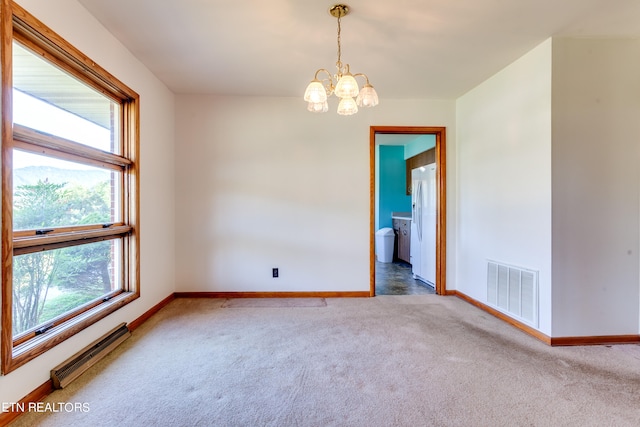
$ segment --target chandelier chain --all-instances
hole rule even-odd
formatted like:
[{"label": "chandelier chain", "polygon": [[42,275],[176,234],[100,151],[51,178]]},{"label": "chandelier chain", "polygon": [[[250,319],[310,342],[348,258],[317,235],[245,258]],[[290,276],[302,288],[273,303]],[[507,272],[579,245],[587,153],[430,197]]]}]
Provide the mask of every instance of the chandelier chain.
[{"label": "chandelier chain", "polygon": [[337,60],[336,65],[338,69],[340,73],[342,69],[341,56],[341,15],[338,15],[337,20]]}]

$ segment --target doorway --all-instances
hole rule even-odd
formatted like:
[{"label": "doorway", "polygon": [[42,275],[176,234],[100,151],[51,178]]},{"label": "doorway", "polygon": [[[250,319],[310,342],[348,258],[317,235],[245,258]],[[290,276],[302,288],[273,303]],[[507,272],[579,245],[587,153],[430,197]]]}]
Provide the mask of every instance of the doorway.
[{"label": "doorway", "polygon": [[439,295],[446,295],[446,160],[446,127],[417,127],[395,126],[370,126],[370,133],[370,296],[375,296],[376,274],[375,241],[375,222],[376,172],[376,135],[388,134],[411,135],[433,135],[435,139],[436,189],[436,241],[435,292]]}]

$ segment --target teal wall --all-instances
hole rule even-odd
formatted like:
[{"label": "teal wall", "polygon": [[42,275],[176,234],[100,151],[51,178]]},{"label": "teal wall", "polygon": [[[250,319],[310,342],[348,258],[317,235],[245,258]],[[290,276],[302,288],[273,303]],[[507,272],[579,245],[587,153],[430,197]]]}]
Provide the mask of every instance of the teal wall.
[{"label": "teal wall", "polygon": [[407,212],[411,211],[411,196],[406,194],[405,155],[405,146],[380,145],[379,150],[379,207],[378,228],[392,227],[391,213],[394,211],[399,212]]},{"label": "teal wall", "polygon": [[431,134],[426,135],[420,135],[413,140],[409,143],[404,146],[404,158],[405,160],[416,155],[420,153],[428,150],[435,147],[435,135]]}]

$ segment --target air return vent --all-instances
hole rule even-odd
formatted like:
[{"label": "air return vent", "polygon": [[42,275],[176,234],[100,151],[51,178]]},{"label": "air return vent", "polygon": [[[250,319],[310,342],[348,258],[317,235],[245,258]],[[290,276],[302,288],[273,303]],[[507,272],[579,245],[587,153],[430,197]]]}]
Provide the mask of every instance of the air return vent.
[{"label": "air return vent", "polygon": [[51,378],[56,389],[63,388],[100,360],[121,343],[129,337],[131,333],[125,323],[122,324],[88,346],[61,364],[55,367],[51,372]]},{"label": "air return vent", "polygon": [[538,271],[536,271],[492,261],[488,261],[487,276],[487,301],[489,305],[510,316],[518,320],[537,328],[538,326]]}]

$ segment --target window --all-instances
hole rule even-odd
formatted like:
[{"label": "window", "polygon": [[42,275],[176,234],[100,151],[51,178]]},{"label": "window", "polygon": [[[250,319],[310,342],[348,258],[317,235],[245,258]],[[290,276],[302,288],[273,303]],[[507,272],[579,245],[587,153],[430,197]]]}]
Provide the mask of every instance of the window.
[{"label": "window", "polygon": [[139,264],[138,95],[57,35],[16,4],[5,0],[2,4],[2,20],[2,88],[11,88],[2,92],[2,337],[2,373],[9,372],[111,313],[139,296]]}]

